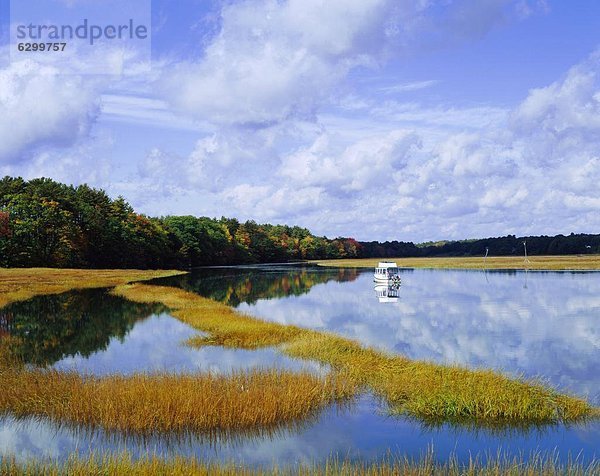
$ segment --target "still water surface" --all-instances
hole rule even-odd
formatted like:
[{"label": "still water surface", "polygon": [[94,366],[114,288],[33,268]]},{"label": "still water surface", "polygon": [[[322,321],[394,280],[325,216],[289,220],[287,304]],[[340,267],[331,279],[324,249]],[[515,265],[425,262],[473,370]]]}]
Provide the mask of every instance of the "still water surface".
[{"label": "still water surface", "polygon": [[[512,375],[542,378],[547,383],[600,404],[600,273],[495,272],[423,270],[402,270],[402,285],[398,290],[374,289],[371,271],[279,266],[198,270],[190,275],[157,281],[161,284],[175,285],[224,302],[248,314],[279,322],[336,332],[376,347],[401,353],[413,358],[478,367],[491,367]],[[196,455],[209,460],[233,460],[251,464],[289,463],[319,461],[332,454],[373,459],[384,457],[388,450],[416,458],[431,447],[442,461],[452,453],[465,461],[471,454],[502,451],[511,454],[558,450],[565,461],[569,454],[587,459],[600,456],[600,427],[598,423],[569,427],[560,426],[492,433],[484,430],[470,430],[449,425],[432,428],[404,418],[389,418],[382,407],[371,395],[363,395],[349,408],[328,408],[311,421],[275,432],[224,439],[192,437],[177,441],[164,438],[133,440],[100,432],[75,431],[31,419],[17,422],[9,418],[0,421],[0,454],[13,454],[20,458],[47,456],[61,459],[74,452],[126,449],[133,454]],[[190,349],[181,344],[196,331],[169,316],[165,307],[133,304],[99,290],[36,298],[1,310],[3,331],[19,335],[26,343],[21,353],[30,364],[95,374],[165,371],[178,372],[210,371],[223,373],[234,369],[273,366],[320,371],[318,365],[286,358],[271,348],[254,352],[218,348]]]}]

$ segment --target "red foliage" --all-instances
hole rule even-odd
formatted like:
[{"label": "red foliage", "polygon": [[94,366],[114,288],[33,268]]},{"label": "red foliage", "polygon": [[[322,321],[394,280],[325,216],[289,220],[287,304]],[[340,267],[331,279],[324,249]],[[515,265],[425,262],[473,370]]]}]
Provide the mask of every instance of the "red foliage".
[{"label": "red foliage", "polygon": [[8,212],[6,212],[0,211],[0,237],[11,237],[10,220],[10,216]]}]

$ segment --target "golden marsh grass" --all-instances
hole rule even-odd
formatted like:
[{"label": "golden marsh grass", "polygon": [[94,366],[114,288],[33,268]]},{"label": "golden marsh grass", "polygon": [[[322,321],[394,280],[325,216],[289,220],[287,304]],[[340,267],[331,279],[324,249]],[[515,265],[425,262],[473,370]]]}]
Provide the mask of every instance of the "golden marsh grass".
[{"label": "golden marsh grass", "polygon": [[412,361],[404,357],[366,348],[357,343],[328,333],[296,340],[285,347],[285,352],[295,357],[315,360],[328,363],[337,369],[344,370],[359,383],[365,384],[388,403],[392,413],[411,415],[425,420],[446,419],[451,420],[474,419],[490,426],[497,424],[530,424],[573,421],[598,415],[597,410],[591,407],[585,400],[561,394],[536,383],[512,379],[490,370],[471,370],[456,366],[447,366],[421,361]]},{"label": "golden marsh grass", "polygon": [[[10,336],[0,336],[0,373],[4,370],[12,369],[13,370],[18,369],[22,367],[22,363],[15,353],[14,350],[17,346],[19,342],[17,338]],[[0,387],[2,384],[0,381]]]},{"label": "golden marsh grass", "polygon": [[526,265],[523,256],[513,256],[489,257],[484,261],[483,257],[442,257],[420,258],[374,258],[330,260],[316,260],[310,262],[322,266],[368,268],[375,268],[379,261],[395,261],[399,267],[410,268],[436,268],[459,269],[519,269],[542,270],[600,270],[600,255],[567,255],[563,256],[529,256],[529,261]]},{"label": "golden marsh grass", "polygon": [[189,343],[196,346],[209,345],[249,349],[278,345],[289,341],[306,334],[307,330],[294,326],[286,326],[258,319],[244,315],[226,305],[177,288],[162,286],[150,286],[127,285],[116,287],[112,292],[116,295],[135,302],[146,303],[162,303],[173,311],[172,315],[189,325],[210,335],[206,337],[195,337]]},{"label": "golden marsh grass", "polygon": [[96,270],[29,268],[19,269],[10,269],[0,268],[0,308],[12,302],[26,300],[38,295],[56,294],[76,289],[112,287],[132,282],[183,274],[181,271],[151,270]]},{"label": "golden marsh grass", "polygon": [[224,375],[201,374],[195,375],[160,374],[123,376],[115,375],[103,377],[83,376],[74,372],[61,372],[49,370],[20,370],[0,368],[0,413],[9,413],[16,417],[34,416],[62,423],[139,435],[178,433],[206,433],[239,431],[270,428],[308,418],[327,405],[346,399],[355,394],[356,388],[351,382],[338,376],[320,377],[307,372],[291,372],[279,370],[255,370]]},{"label": "golden marsh grass", "polygon": [[[214,345],[251,349],[275,345],[292,357],[317,361],[329,365],[341,375],[325,377],[278,371],[258,371],[223,377],[207,375],[159,375],[111,376],[102,378],[84,377],[77,374],[21,368],[11,352],[11,338],[0,339],[0,411],[18,416],[41,416],[57,421],[132,433],[187,431],[208,431],[216,429],[240,429],[301,419],[323,406],[352,396],[362,387],[367,387],[387,402],[392,413],[410,415],[423,420],[466,420],[480,424],[514,424],[571,422],[599,416],[598,411],[582,399],[561,394],[536,383],[509,378],[491,371],[466,369],[410,360],[400,356],[365,347],[354,341],[332,334],[264,321],[244,315],[225,305],[177,288],[138,284],[117,285],[113,293],[135,302],[164,304],[172,310],[173,316],[208,335],[191,339],[191,346]],[[92,272],[94,279],[76,278],[77,273],[61,283],[62,288],[96,284],[141,279],[142,275],[106,272],[105,279]],[[40,288],[37,284],[53,280],[41,277],[24,293],[34,293]],[[215,397],[204,405],[196,404],[202,393]],[[29,271],[20,270],[22,282]],[[240,391],[242,387],[252,392]]]},{"label": "golden marsh grass", "polygon": [[516,423],[530,422],[536,423],[570,422],[598,416],[598,411],[582,399],[561,394],[536,383],[509,378],[493,371],[475,370],[416,361],[365,347],[355,341],[332,334],[264,321],[244,315],[222,304],[176,288],[135,284],[116,287],[113,293],[136,302],[160,302],[171,308],[173,316],[201,331],[209,333],[208,337],[193,339],[191,345],[223,345],[250,348],[279,345],[283,352],[293,357],[318,361],[329,365],[348,376],[356,385],[366,385],[389,404],[392,413],[402,413],[425,419],[457,419],[464,418],[485,421],[500,421]]},{"label": "golden marsh grass", "polygon": [[93,455],[85,459],[71,457],[65,463],[39,462],[18,463],[12,458],[0,458],[0,474],[19,476],[97,476],[101,475],[162,476],[231,476],[235,475],[250,476],[270,475],[327,476],[429,476],[433,475],[448,476],[556,476],[561,475],[586,476],[600,473],[600,466],[596,460],[585,464],[574,460],[564,463],[558,463],[554,454],[534,454],[525,460],[523,457],[515,458],[499,455],[485,462],[476,457],[465,463],[460,463],[453,456],[444,462],[437,462],[433,454],[430,452],[418,460],[389,456],[378,462],[354,462],[333,457],[320,464],[304,464],[293,467],[276,467],[265,469],[236,465],[232,463],[207,463],[194,458],[176,457],[168,460],[150,456],[135,461],[128,453],[110,455]]},{"label": "golden marsh grass", "polygon": [[[210,375],[182,375],[162,374],[121,376],[117,375],[99,378],[74,373],[24,368],[13,352],[15,337],[0,337],[0,413],[9,413],[17,417],[30,416],[45,417],[57,422],[138,434],[185,432],[231,432],[256,429],[263,430],[306,419],[325,406],[346,399],[357,392],[353,383],[338,376],[321,377],[305,372],[296,373],[276,370],[259,370],[224,376]],[[162,271],[21,269],[17,270],[0,270],[0,306],[39,294],[59,293],[72,289],[115,286],[133,281],[172,275],[180,272]],[[273,344],[274,327],[266,323],[255,334],[256,342],[245,347],[252,348]],[[240,348],[239,331],[233,330],[223,338],[223,345]],[[220,313],[213,314],[212,319],[227,319],[232,309],[220,304]],[[164,299],[174,306],[182,305],[175,292]],[[288,337],[294,333],[291,329],[282,329],[282,336]],[[237,326],[249,327],[244,318]],[[208,329],[214,329],[207,320]]]}]

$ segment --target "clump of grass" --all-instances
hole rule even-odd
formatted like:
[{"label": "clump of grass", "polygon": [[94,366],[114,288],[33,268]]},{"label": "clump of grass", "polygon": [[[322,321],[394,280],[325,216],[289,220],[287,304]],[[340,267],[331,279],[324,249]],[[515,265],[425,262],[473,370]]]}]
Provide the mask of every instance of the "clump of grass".
[{"label": "clump of grass", "polygon": [[243,315],[222,304],[176,288],[135,284],[116,288],[114,292],[124,298],[140,302],[161,302],[171,308],[173,316],[210,335],[192,340],[191,345],[213,344],[250,348],[279,345],[283,352],[293,357],[314,360],[327,364],[349,376],[358,385],[366,385],[389,404],[392,413],[410,415],[424,419],[467,419],[485,421],[501,421],[514,424],[570,422],[598,416],[598,411],[582,399],[562,394],[536,383],[507,377],[493,371],[473,370],[455,366],[445,366],[427,362],[412,361],[404,357],[364,347],[357,342],[337,335],[264,321]]},{"label": "clump of grass", "polygon": [[46,418],[58,422],[141,435],[190,432],[199,433],[267,428],[304,419],[333,402],[347,399],[355,394],[355,384],[340,376],[317,376],[308,372],[292,372],[281,370],[255,370],[224,375],[202,374],[198,375],[140,374],[129,376],[116,375],[103,377],[83,376],[74,372],[61,372],[50,370],[26,370],[0,369],[0,413],[9,413],[17,417],[33,416]]},{"label": "clump of grass", "polygon": [[[600,270],[600,255],[568,255],[564,256],[528,256],[529,262],[525,265],[523,256],[511,256],[489,257],[484,261],[482,257],[441,257],[419,258],[385,258],[385,260],[394,260],[400,267],[411,268],[441,268],[464,269],[518,269],[545,270]],[[311,262],[321,266],[347,267],[358,268],[374,268],[383,258],[367,258],[361,259],[317,260]]]},{"label": "clump of grass", "polygon": [[4,369],[10,369],[19,368],[23,365],[17,354],[14,349],[18,347],[19,339],[12,336],[9,335],[5,336],[0,336],[0,372]]},{"label": "clump of grass", "polygon": [[162,303],[173,311],[173,315],[183,322],[197,329],[210,334],[206,337],[200,337],[192,338],[189,343],[193,346],[209,345],[248,349],[253,349],[278,345],[287,342],[304,334],[308,331],[296,326],[283,325],[254,318],[240,313],[226,305],[177,288],[157,286],[128,285],[116,287],[113,291],[114,294],[136,302],[151,303]]},{"label": "clump of grass", "polygon": [[57,294],[74,289],[112,287],[132,282],[176,275],[185,273],[180,271],[158,270],[98,270],[27,268],[23,269],[8,269],[0,268],[0,308],[12,302],[27,300],[37,295]]},{"label": "clump of grass", "polygon": [[489,370],[471,370],[456,366],[444,366],[427,362],[415,361],[376,350],[365,348],[358,343],[335,335],[315,334],[291,342],[283,349],[291,356],[325,362],[351,375],[360,383],[365,384],[388,402],[392,413],[413,415],[426,420],[439,419],[471,419],[516,422],[567,422],[594,416],[598,413],[584,400],[574,397],[560,394],[539,384],[510,378]]},{"label": "clump of grass", "polygon": [[389,455],[381,461],[368,462],[364,461],[353,461],[331,457],[321,464],[305,464],[293,467],[254,468],[230,463],[207,463],[194,458],[177,457],[170,459],[165,459],[149,456],[135,461],[128,453],[99,455],[94,453],[87,458],[70,457],[65,463],[45,462],[17,463],[14,458],[0,459],[0,473],[18,476],[40,475],[47,476],[89,476],[121,474],[136,476],[163,475],[200,476],[214,475],[219,476],[241,475],[248,476],[269,475],[368,476],[429,476],[433,475],[452,476],[552,476],[564,475],[582,476],[600,473],[600,465],[596,459],[586,464],[573,460],[560,464],[555,454],[545,454],[535,453],[527,459],[499,455],[484,462],[478,457],[471,458],[467,463],[461,463],[453,456],[446,461],[438,462],[430,451],[418,460]]}]

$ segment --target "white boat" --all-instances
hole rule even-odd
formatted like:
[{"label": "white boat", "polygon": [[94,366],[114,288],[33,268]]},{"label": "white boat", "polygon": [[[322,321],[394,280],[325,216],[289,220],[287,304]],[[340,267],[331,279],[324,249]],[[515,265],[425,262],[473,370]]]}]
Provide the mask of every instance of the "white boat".
[{"label": "white boat", "polygon": [[383,282],[385,283],[390,282],[399,283],[400,279],[398,267],[396,263],[392,262],[383,261],[379,262],[378,266],[375,270],[374,275],[374,280],[377,282]]}]

